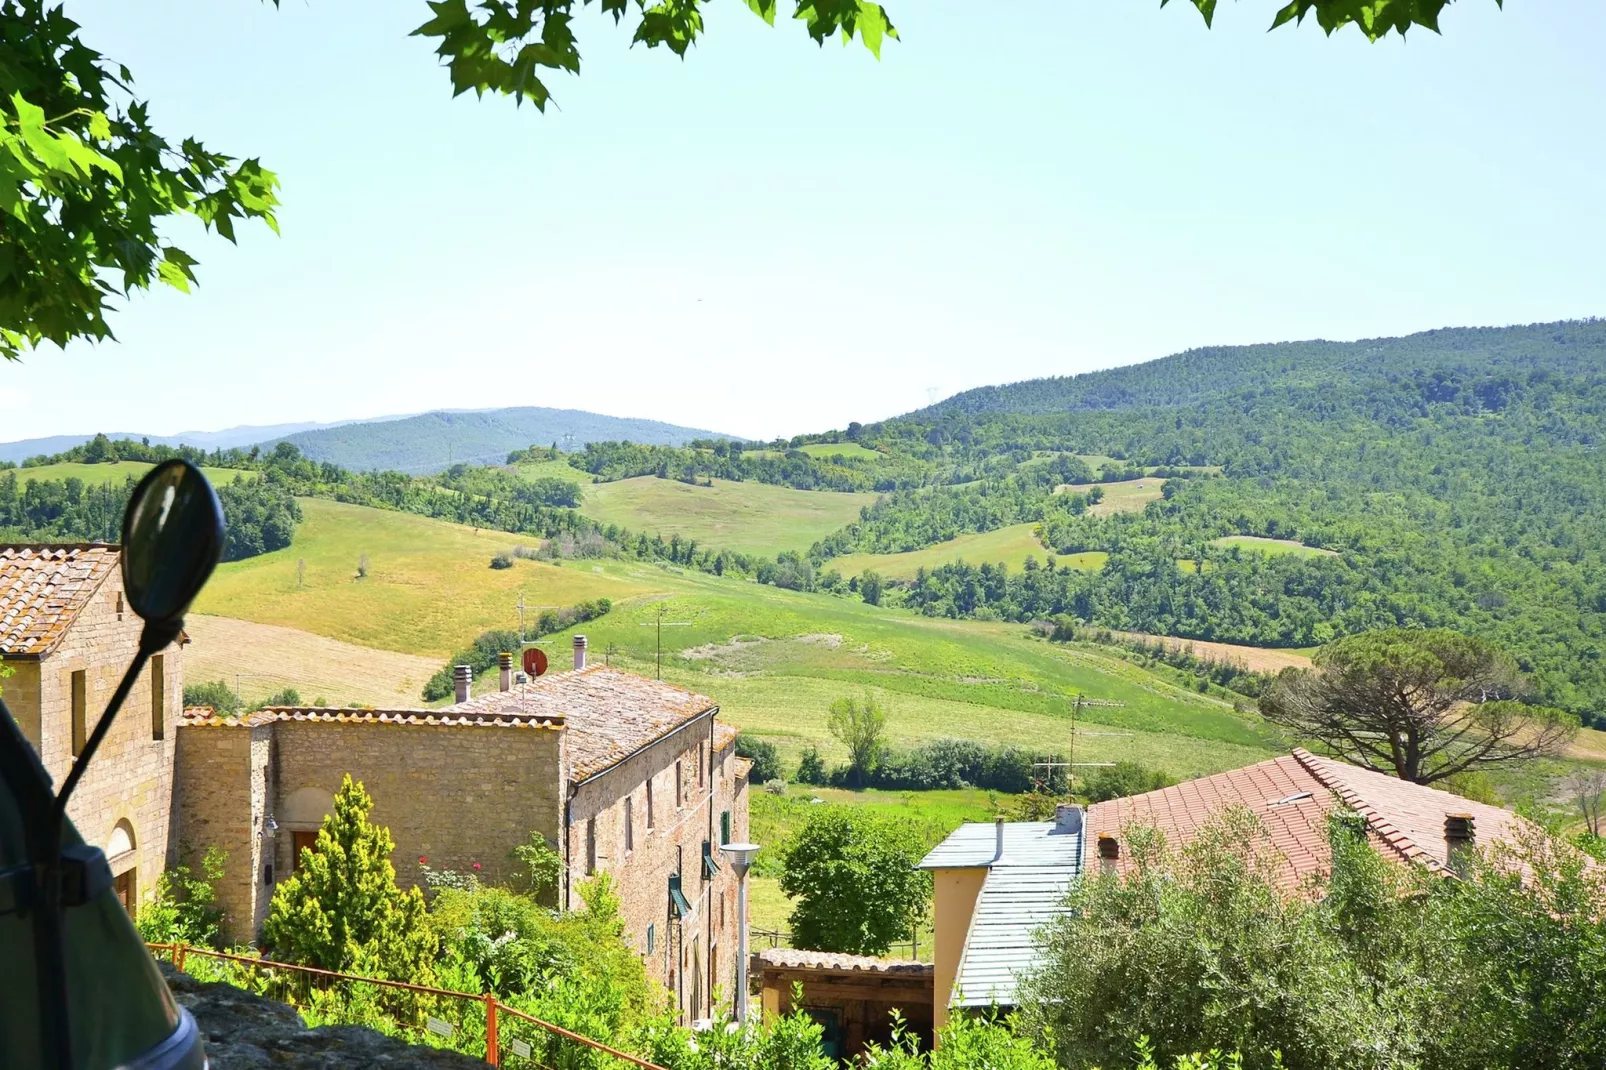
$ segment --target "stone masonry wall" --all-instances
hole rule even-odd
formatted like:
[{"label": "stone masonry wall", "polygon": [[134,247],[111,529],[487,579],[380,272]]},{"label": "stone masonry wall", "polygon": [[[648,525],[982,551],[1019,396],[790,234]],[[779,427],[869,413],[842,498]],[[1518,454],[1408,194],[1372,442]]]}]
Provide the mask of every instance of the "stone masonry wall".
[{"label": "stone masonry wall", "polygon": [[[587,878],[591,837],[595,837],[595,869],[610,874],[622,904],[627,940],[647,961],[649,974],[673,992],[686,1019],[704,1018],[712,1012],[715,989],[724,1005],[731,1001],[735,951],[735,879],[719,854],[722,810],[731,810],[733,840],[747,835],[746,797],[735,790],[731,746],[712,754],[712,712],[660,740],[603,773],[579,785],[571,799],[567,841],[568,870],[567,905],[574,910],[583,908],[575,886]],[[692,909],[688,917],[676,920],[670,911],[669,876],[679,871],[683,893]],[[711,879],[704,874],[702,847],[708,841],[720,868]],[[626,798],[633,827],[628,851],[625,833]],[[680,769],[682,805],[676,806],[676,766]],[[651,827],[647,796],[651,783]]]},{"label": "stone masonry wall", "polygon": [[252,802],[250,768],[254,732],[247,728],[185,726],[179,730],[174,798],[176,840],[182,861],[198,869],[206,849],[216,846],[227,853],[224,876],[214,887],[224,916],[222,928],[231,941],[248,941],[254,935],[257,897],[255,869],[252,864],[260,838],[258,818]]},{"label": "stone masonry wall", "polygon": [[[475,861],[481,864],[480,878],[491,883],[506,882],[511,870],[511,850],[537,831],[557,842],[561,810],[561,730],[548,727],[441,726],[285,721],[273,724],[273,754],[269,788],[273,811],[299,789],[314,788],[336,794],[346,773],[361,781],[374,802],[371,821],[388,827],[397,846],[392,857],[403,888],[423,881],[418,859],[427,856],[429,868],[469,871]],[[292,830],[280,827],[272,859],[276,876],[287,876],[294,867]]]},{"label": "stone masonry wall", "polygon": [[[152,719],[153,667],[147,667],[140,675],[69,805],[69,814],[84,841],[106,849],[118,824],[125,823],[135,849],[110,859],[114,875],[131,871],[137,898],[148,898],[168,860],[176,726],[182,708],[183,649],[176,643],[162,652],[162,713],[159,739]],[[86,684],[84,738],[90,735],[135,651],[142,622],[124,603],[121,573],[114,571],[106,578],[53,652],[38,663],[12,662],[19,671],[4,682],[6,698],[58,787],[72,767],[72,675],[82,670]]]}]

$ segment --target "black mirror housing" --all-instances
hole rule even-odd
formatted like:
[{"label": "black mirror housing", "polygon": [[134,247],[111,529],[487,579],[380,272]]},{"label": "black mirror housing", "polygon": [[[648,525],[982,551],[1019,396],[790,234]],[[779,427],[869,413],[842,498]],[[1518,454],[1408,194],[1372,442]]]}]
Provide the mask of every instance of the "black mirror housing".
[{"label": "black mirror housing", "polygon": [[218,496],[200,469],[186,460],[174,459],[159,464],[138,483],[129,502],[123,521],[121,567],[126,596],[133,611],[147,622],[176,626],[214,569],[222,553],[225,524]]}]

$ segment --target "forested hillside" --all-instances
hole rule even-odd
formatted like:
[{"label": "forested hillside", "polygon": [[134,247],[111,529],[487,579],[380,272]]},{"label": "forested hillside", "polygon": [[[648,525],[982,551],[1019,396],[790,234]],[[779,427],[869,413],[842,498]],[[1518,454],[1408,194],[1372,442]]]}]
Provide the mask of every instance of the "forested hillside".
[{"label": "forested hillside", "polygon": [[[979,473],[973,483],[896,496],[815,548],[817,568],[841,553],[898,549],[1022,521],[1038,521],[1046,550],[1060,555],[1097,549],[1111,555],[1102,570],[1014,573],[962,565],[921,574],[894,595],[929,613],[1026,619],[1065,613],[1099,624],[1195,638],[1302,647],[1386,623],[1453,627],[1496,639],[1522,655],[1549,700],[1587,714],[1606,709],[1606,459],[1606,322],[1594,320],[1506,329],[1445,330],[1407,338],[1344,344],[1319,342],[1194,351],[1141,366],[973,391],[918,413],[862,429],[861,440],[897,455]],[[1070,455],[1105,455],[1139,466],[1165,466],[1164,497],[1142,511],[1097,517],[1078,487],[1046,490],[1043,469]],[[1261,536],[1336,551],[1316,556],[1279,555],[1215,543],[1226,536]]]}]

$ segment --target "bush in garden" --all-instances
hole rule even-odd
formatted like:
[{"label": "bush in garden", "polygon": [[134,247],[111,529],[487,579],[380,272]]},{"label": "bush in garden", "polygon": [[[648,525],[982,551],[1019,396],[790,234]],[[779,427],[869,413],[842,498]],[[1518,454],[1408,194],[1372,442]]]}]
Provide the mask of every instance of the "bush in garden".
[{"label": "bush in garden", "polygon": [[201,863],[201,874],[197,876],[188,864],[177,865],[159,875],[154,896],[141,907],[136,919],[136,928],[146,943],[184,944],[202,947],[221,947],[219,928],[224,915],[216,900],[215,884],[224,876],[227,852],[214,845],[206,851]]},{"label": "bush in garden", "polygon": [[390,855],[395,846],[388,830],[367,821],[373,804],[363,787],[347,774],[318,835],[316,849],[304,849],[297,870],[277,886],[263,930],[264,941],[283,959],[324,969],[424,984],[435,941],[425,921],[425,900],[417,887],[404,892],[397,887]]}]

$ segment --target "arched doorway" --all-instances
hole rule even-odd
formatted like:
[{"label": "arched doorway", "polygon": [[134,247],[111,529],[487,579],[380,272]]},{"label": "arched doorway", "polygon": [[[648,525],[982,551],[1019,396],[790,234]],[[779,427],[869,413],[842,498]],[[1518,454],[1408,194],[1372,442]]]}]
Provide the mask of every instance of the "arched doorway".
[{"label": "arched doorway", "polygon": [[290,842],[289,873],[299,869],[304,850],[315,850],[318,832],[326,817],[333,811],[334,801],[332,793],[320,787],[304,787],[291,792],[286,798],[277,821],[280,828],[288,831]]},{"label": "arched doorway", "polygon": [[114,893],[131,917],[135,914],[137,905],[137,860],[135,832],[128,819],[121,819],[114,827],[104,850],[113,878]]}]

